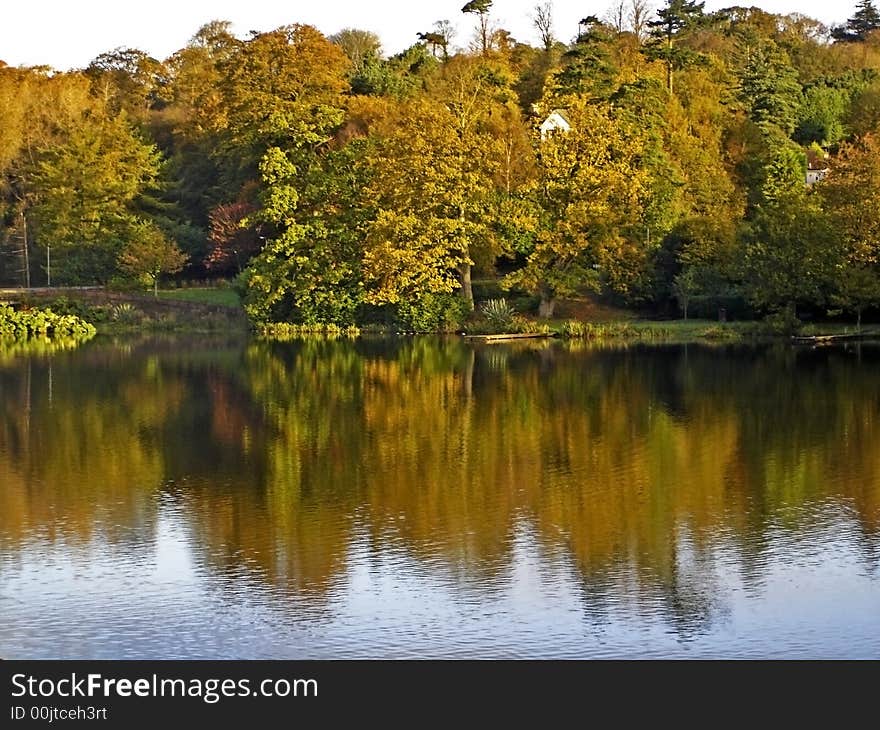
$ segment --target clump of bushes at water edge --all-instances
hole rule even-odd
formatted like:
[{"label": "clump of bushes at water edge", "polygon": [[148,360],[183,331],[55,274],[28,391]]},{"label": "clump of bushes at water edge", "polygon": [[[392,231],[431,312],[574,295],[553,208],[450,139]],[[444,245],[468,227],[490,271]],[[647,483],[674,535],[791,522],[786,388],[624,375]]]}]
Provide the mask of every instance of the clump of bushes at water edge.
[{"label": "clump of bushes at water edge", "polygon": [[11,340],[27,340],[33,338],[44,338],[59,339],[64,338],[82,340],[92,338],[97,332],[93,325],[74,315],[58,315],[50,309],[32,309],[17,311],[8,305],[0,304],[0,338]]}]

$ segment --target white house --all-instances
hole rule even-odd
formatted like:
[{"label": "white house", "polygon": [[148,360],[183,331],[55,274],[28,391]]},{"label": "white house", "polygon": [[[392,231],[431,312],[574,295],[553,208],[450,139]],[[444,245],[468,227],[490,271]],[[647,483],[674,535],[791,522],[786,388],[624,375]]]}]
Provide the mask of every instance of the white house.
[{"label": "white house", "polygon": [[552,111],[540,126],[540,132],[542,141],[551,133],[557,131],[567,132],[571,130],[572,126],[563,109],[557,109]]},{"label": "white house", "polygon": [[808,187],[824,179],[829,171],[828,162],[829,157],[828,153],[814,148],[807,150],[807,160],[806,183]]},{"label": "white house", "polygon": [[828,166],[816,167],[808,166],[806,173],[806,182],[807,186],[811,186],[825,178],[829,170]]}]

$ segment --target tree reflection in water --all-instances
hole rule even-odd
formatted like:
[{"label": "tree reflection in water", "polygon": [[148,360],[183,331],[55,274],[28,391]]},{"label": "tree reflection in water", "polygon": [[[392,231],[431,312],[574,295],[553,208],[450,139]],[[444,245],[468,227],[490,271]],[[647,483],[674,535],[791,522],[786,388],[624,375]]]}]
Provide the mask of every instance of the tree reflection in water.
[{"label": "tree reflection in water", "polygon": [[877,575],[880,550],[880,350],[870,346],[810,351],[782,347],[589,347],[581,343],[475,347],[456,339],[421,338],[393,341],[308,340],[283,344],[175,340],[93,344],[73,353],[0,360],[0,555],[13,556],[33,541],[87,548],[96,539],[128,555],[149,556],[156,548],[160,511],[172,507],[183,519],[193,560],[210,574],[244,577],[283,595],[320,606],[345,589],[358,560],[375,567],[390,554],[401,554],[463,595],[488,601],[518,567],[516,544],[525,534],[546,567],[576,576],[585,621],[600,625],[614,612],[661,616],[682,640],[709,631],[729,614],[726,589],[733,579],[755,594],[785,554],[808,554],[825,535],[844,528],[857,543],[864,570]]}]

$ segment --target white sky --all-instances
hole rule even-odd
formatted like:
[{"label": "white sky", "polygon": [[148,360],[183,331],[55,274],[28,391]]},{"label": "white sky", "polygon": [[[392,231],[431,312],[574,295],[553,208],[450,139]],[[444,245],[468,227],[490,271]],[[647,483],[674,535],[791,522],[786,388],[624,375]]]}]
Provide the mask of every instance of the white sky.
[{"label": "white sky", "polygon": [[[381,36],[386,53],[395,53],[417,41],[416,32],[428,30],[437,19],[448,19],[456,23],[460,30],[455,45],[465,45],[471,38],[472,19],[459,13],[466,0],[434,0],[427,2],[392,0],[231,0],[152,0],[148,2],[127,2],[123,0],[5,0],[0,17],[0,59],[11,65],[48,65],[58,69],[84,67],[98,54],[122,46],[138,48],[161,60],[182,47],[203,23],[212,20],[232,20],[234,32],[242,38],[251,30],[264,31],[295,22],[312,24],[328,35],[346,26],[372,30]],[[845,0],[835,4],[813,0],[707,0],[707,10],[735,5],[756,6],[778,13],[800,12],[828,23],[840,23],[851,15],[856,0]],[[537,38],[528,16],[538,0],[495,0],[493,13],[496,21],[517,39],[537,43]],[[577,32],[577,20],[592,13],[602,17],[614,0],[554,0],[557,37],[569,41]]]}]

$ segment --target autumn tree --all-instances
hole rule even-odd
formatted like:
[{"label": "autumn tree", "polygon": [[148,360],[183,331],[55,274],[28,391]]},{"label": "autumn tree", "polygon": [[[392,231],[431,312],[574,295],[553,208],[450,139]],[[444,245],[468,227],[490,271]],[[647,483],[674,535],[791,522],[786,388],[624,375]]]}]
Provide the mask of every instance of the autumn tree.
[{"label": "autumn tree", "polygon": [[869,135],[843,147],[834,161],[828,177],[818,187],[834,229],[840,237],[843,251],[842,267],[838,270],[836,299],[838,304],[855,313],[860,325],[862,311],[867,307],[880,303],[880,139],[875,135]]},{"label": "autumn tree", "polygon": [[118,48],[97,56],[85,70],[85,75],[91,79],[97,94],[111,100],[114,111],[125,111],[131,116],[143,118],[146,112],[152,108],[162,105],[167,100],[168,72],[164,64],[141,50],[129,48]]},{"label": "autumn tree", "polygon": [[305,149],[325,141],[343,120],[342,94],[349,89],[348,75],[350,62],[341,47],[331,42],[312,26],[293,25],[255,35],[221,66],[223,77],[221,84],[226,119],[222,135],[222,151],[227,157],[227,186],[234,187],[259,177],[259,163],[270,147]]},{"label": "autumn tree", "polygon": [[259,252],[263,238],[260,226],[253,220],[258,208],[251,202],[239,202],[217,206],[211,212],[208,238],[210,246],[205,262],[206,269],[213,274],[240,274],[252,258]]},{"label": "autumn tree", "polygon": [[640,222],[648,190],[648,178],[640,163],[645,144],[637,129],[616,119],[607,107],[592,105],[574,96],[565,107],[572,127],[570,132],[556,131],[539,144],[535,193],[541,212],[533,249],[528,255],[525,267],[507,277],[506,286],[522,288],[541,297],[540,315],[551,318],[558,297],[572,295],[585,290],[598,290],[604,280],[623,291],[637,283],[646,253],[628,233]]},{"label": "autumn tree", "polygon": [[367,235],[365,271],[369,284],[367,299],[375,303],[397,303],[403,298],[459,290],[470,308],[474,308],[470,272],[480,249],[495,249],[496,245],[488,218],[500,179],[496,176],[504,168],[505,148],[494,123],[503,117],[505,104],[512,104],[512,93],[497,84],[499,78],[492,66],[475,59],[459,59],[448,64],[434,91],[435,97],[400,105],[367,158],[373,173],[369,192],[377,207],[376,218]]}]

